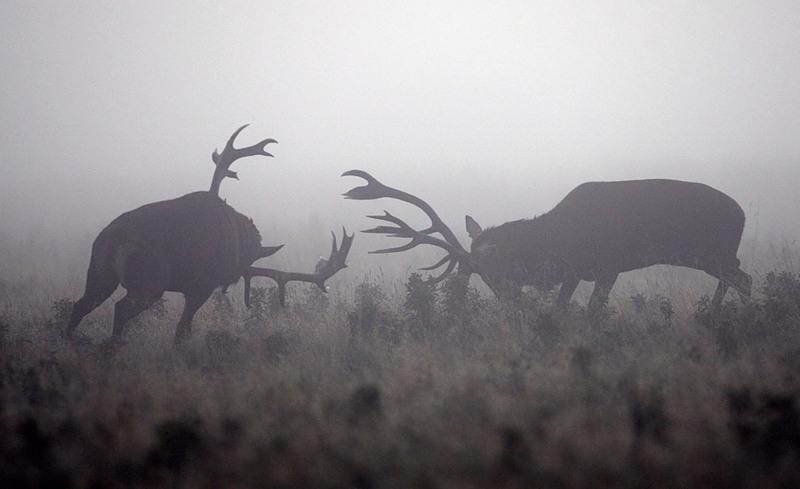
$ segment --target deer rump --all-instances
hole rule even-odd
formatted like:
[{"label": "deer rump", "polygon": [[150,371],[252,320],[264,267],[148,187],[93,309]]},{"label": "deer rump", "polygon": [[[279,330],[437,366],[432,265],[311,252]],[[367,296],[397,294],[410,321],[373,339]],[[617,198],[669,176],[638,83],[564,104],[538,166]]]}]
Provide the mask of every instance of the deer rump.
[{"label": "deer rump", "polygon": [[188,194],[175,199],[148,204],[123,214],[103,229],[94,242],[87,280],[87,289],[112,289],[121,283],[131,295],[145,299],[159,296],[165,291],[181,292],[185,294],[207,293],[220,286],[224,287],[236,282],[251,263],[257,259],[261,238],[251,220],[238,212],[213,193],[202,191]]},{"label": "deer rump", "polygon": [[[592,281],[657,264],[684,266],[702,270],[731,284],[749,295],[749,283],[738,271],[739,261],[736,256],[746,218],[740,206],[729,196],[704,184],[662,179],[647,180],[585,183],[577,187],[549,212],[532,220],[517,221],[486,230],[473,245],[473,249],[481,249],[481,243],[492,243],[492,257],[505,257],[496,266],[522,283],[535,283],[548,274],[554,283],[569,278]],[[543,264],[543,258],[546,265],[528,267],[527,264]]]}]

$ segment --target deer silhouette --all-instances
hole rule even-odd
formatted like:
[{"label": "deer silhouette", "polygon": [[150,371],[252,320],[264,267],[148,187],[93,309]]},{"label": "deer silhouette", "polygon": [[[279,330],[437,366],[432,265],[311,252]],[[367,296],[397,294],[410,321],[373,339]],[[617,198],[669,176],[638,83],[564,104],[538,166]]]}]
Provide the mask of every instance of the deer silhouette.
[{"label": "deer silhouette", "polygon": [[441,261],[423,270],[434,270],[446,265],[445,271],[434,280],[441,280],[453,271],[466,276],[476,272],[499,298],[508,298],[518,294],[526,284],[541,290],[550,290],[561,284],[556,302],[562,306],[567,304],[581,280],[595,282],[588,308],[594,312],[607,303],[609,293],[620,273],[659,264],[682,266],[704,271],[719,280],[712,302],[716,308],[720,305],[729,287],[734,287],[742,296],[750,297],[752,278],[740,269],[737,255],[745,220],[744,212],[732,198],[704,184],[664,179],[584,183],[573,190],[549,212],[532,219],[517,220],[484,230],[472,217],[466,216],[466,229],[472,241],[470,251],[466,250],[429,204],[414,195],[386,186],[363,170],[351,170],[342,175],[364,178],[368,185],[354,188],[344,194],[345,198],[359,200],[390,198],[409,203],[421,209],[431,219],[431,226],[423,230],[415,230],[404,221],[386,212],[382,215],[368,217],[388,223],[365,231],[411,240],[403,246],[374,251],[378,253],[402,252],[424,244],[443,248],[447,253]]},{"label": "deer silhouette", "polygon": [[245,277],[245,303],[249,305],[250,282],[253,277],[264,276],[274,279],[278,285],[281,304],[285,303],[286,284],[291,281],[313,282],[324,290],[326,280],[345,267],[353,236],[343,231],[341,246],[337,246],[335,235],[330,256],[314,273],[289,272],[251,266],[255,261],[273,255],[284,246],[262,246],[260,233],[250,218],[236,211],[218,195],[221,182],[226,178],[238,179],[237,173],[230,170],[232,163],[241,158],[258,155],[272,157],[265,149],[268,144],[276,143],[275,139],[266,139],[252,146],[236,149],[233,142],[247,124],[233,132],[222,152],[214,151],[212,155],[215,169],[209,190],[190,193],[175,199],[151,203],[120,215],[99,233],[93,244],[84,295],[74,305],[65,335],[69,338],[83,318],[108,298],[121,284],[128,292],[115,304],[112,340],[120,340],[128,321],[149,307],[167,291],[181,292],[185,298],[184,310],[177,327],[175,337],[176,344],[190,337],[193,317],[215,289],[227,287]]}]

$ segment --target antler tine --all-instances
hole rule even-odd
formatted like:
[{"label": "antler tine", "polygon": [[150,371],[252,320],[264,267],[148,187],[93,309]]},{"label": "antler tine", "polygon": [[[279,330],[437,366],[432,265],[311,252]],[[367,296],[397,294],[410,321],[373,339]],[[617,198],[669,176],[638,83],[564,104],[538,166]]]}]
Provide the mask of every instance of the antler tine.
[{"label": "antler tine", "polygon": [[343,235],[340,247],[338,249],[336,255],[337,263],[340,263],[343,268],[347,267],[346,263],[346,259],[348,255],[352,245],[354,238],[354,234],[347,235],[346,229],[342,226],[342,231]]},{"label": "antler tine", "polygon": [[[447,251],[445,257],[433,265],[422,269],[431,271],[448,264],[443,273],[433,279],[435,283],[441,281],[458,266],[460,273],[470,274],[469,255],[452,232],[428,203],[413,195],[384,185],[366,171],[360,170],[351,170],[346,172],[341,176],[355,176],[363,179],[368,183],[363,186],[353,188],[344,194],[344,198],[359,200],[370,200],[382,198],[391,198],[412,204],[424,212],[430,219],[432,225],[420,231],[413,228],[401,219],[384,210],[384,215],[370,215],[369,218],[393,224],[377,226],[362,232],[369,233],[384,234],[390,237],[411,239],[406,244],[396,247],[377,250],[369,253],[389,253],[406,251],[412,249],[421,244],[428,244],[442,248]],[[443,239],[431,235],[439,232]]]},{"label": "antler tine", "polygon": [[[429,235],[440,231],[432,227],[427,228],[421,231],[416,231],[409,225],[406,222],[384,210],[384,215],[367,215],[368,218],[390,222],[396,225],[398,227],[383,226],[379,226],[379,228],[394,229],[414,234],[422,234]],[[451,244],[441,240],[442,247],[446,246],[449,250],[453,248]],[[370,230],[362,232],[376,232],[371,230]]]},{"label": "antler tine", "polygon": [[234,131],[234,132],[229,138],[224,149],[223,148],[223,153],[230,152],[234,150],[233,144],[235,140],[241,132],[243,130],[249,126],[249,123],[246,123]]},{"label": "antler tine", "polygon": [[373,219],[391,222],[397,226],[380,226],[362,231],[363,233],[385,234],[390,237],[403,238],[407,238],[412,240],[403,246],[378,250],[369,252],[374,254],[383,253],[401,252],[409,250],[421,244],[427,244],[439,247],[445,249],[448,253],[448,257],[458,253],[458,249],[453,247],[450,243],[430,235],[424,232],[416,231],[401,219],[397,218],[384,210],[384,215],[379,215],[367,216]]},{"label": "antler tine", "polygon": [[432,265],[420,268],[420,270],[427,271],[431,271],[435,270],[439,268],[446,263],[454,261],[451,255],[447,254],[439,261]]},{"label": "antler tine", "polygon": [[221,154],[215,149],[212,155],[212,160],[216,166],[210,189],[212,193],[218,193],[221,182],[225,177],[238,179],[238,174],[229,169],[232,163],[238,159],[250,156],[258,155],[272,157],[273,155],[265,150],[266,145],[273,143],[277,143],[276,139],[268,138],[263,140],[256,144],[238,149],[234,147],[234,142],[237,137],[249,124],[245,124],[237,129],[228,140]]},{"label": "antler tine", "polygon": [[230,156],[230,161],[225,163],[229,164],[239,158],[255,155],[260,155],[272,157],[273,155],[265,151],[265,146],[272,143],[277,143],[277,140],[271,138],[267,138],[253,145],[241,148],[235,148],[233,145],[236,138],[242,130],[249,126],[249,124],[245,124],[236,130],[231,136],[227,142],[225,147],[222,153],[218,155],[223,157]]},{"label": "antler tine", "polygon": [[387,226],[385,225],[361,231],[365,233],[370,233],[389,234],[398,237],[409,237],[415,233],[416,231],[400,219],[393,216],[386,211],[384,211],[385,215],[369,215],[368,218],[390,222],[397,225],[395,226]]},{"label": "antler tine", "polygon": [[274,143],[276,144],[279,142],[276,140],[271,138],[267,138],[253,145],[246,147],[233,150],[235,151],[236,159],[248,156],[260,155],[263,156],[272,157],[275,156],[265,150],[266,145]]},{"label": "antler tine", "polygon": [[249,305],[249,296],[247,292],[250,286],[249,282],[252,277],[259,276],[271,278],[277,282],[280,304],[285,306],[286,284],[291,281],[298,281],[314,283],[322,290],[328,292],[324,282],[342,269],[347,267],[346,261],[354,238],[353,234],[348,235],[346,230],[343,226],[341,244],[337,246],[337,241],[334,232],[330,256],[327,260],[320,260],[314,273],[307,273],[291,272],[251,266],[244,275],[245,279],[245,303]]},{"label": "antler tine", "polygon": [[[344,198],[358,200],[372,200],[382,198],[390,198],[409,203],[417,207],[425,213],[431,221],[431,225],[423,231],[414,231],[415,234],[428,234],[440,233],[445,241],[440,240],[436,243],[430,243],[441,247],[446,242],[446,249],[461,255],[468,254],[450,229],[442,220],[429,204],[418,197],[403,191],[384,185],[366,171],[360,170],[351,170],[342,174],[342,176],[354,176],[367,180],[367,185],[354,188],[343,194]],[[387,212],[382,216],[369,216],[373,218],[385,220],[411,230],[410,226]]]},{"label": "antler tine", "polygon": [[332,270],[329,276],[331,276],[337,271],[342,268],[347,268],[346,259],[349,253],[354,236],[353,234],[348,235],[344,226],[342,229],[342,239],[341,243],[337,248],[336,238],[333,232],[333,240],[331,254],[327,263],[328,267]]},{"label": "antler tine", "polygon": [[370,254],[386,254],[390,253],[407,251],[414,248],[420,244],[422,244],[412,241],[406,244],[397,247],[387,248],[377,250],[373,250],[368,252]]},{"label": "antler tine", "polygon": [[455,268],[459,264],[458,260],[450,259],[448,265],[444,271],[440,274],[431,280],[433,283],[437,283],[445,279]]},{"label": "antler tine", "polygon": [[408,237],[401,234],[401,229],[396,227],[390,226],[378,226],[376,227],[361,231],[361,232],[365,233],[374,234],[386,234],[392,237]]}]

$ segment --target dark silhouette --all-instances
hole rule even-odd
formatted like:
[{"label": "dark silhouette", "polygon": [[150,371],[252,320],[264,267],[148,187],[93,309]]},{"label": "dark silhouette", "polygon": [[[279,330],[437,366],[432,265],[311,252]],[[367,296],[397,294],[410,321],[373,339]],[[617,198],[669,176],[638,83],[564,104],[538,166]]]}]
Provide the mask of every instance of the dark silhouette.
[{"label": "dark silhouette", "polygon": [[190,337],[192,317],[217,287],[226,288],[245,276],[245,303],[249,304],[249,283],[252,276],[266,276],[276,279],[283,299],[287,281],[313,282],[325,290],[324,281],[343,267],[353,238],[344,232],[341,247],[337,247],[335,238],[330,257],[312,275],[253,267],[254,261],[275,254],[284,245],[268,247],[261,246],[261,236],[251,219],[236,211],[217,195],[223,178],[238,178],[229,166],[237,159],[254,155],[273,156],[265,150],[265,145],[277,142],[269,138],[246,148],[233,148],[234,140],[246,125],[234,132],[221,153],[214,151],[212,158],[216,166],[209,191],[194,192],[172,200],[151,203],[121,215],[100,232],[93,245],[84,295],[74,306],[66,331],[68,338],[82,319],[110,296],[121,283],[128,294],[115,304],[113,339],[119,340],[127,322],[162,297],[165,291],[181,292],[185,298],[185,306],[176,331],[175,343]]},{"label": "dark silhouette", "polygon": [[[422,209],[431,219],[433,225],[422,231],[414,230],[402,220],[388,213],[369,217],[393,224],[364,231],[411,239],[405,246],[376,251],[380,253],[405,251],[421,244],[428,244],[444,248],[448,253],[440,262],[424,269],[432,270],[448,264],[438,281],[457,268],[459,274],[478,273],[498,297],[507,298],[519,293],[524,285],[532,285],[541,290],[549,290],[561,283],[557,301],[562,306],[568,303],[580,280],[596,282],[588,307],[594,311],[604,306],[619,273],[659,264],[682,266],[702,270],[720,280],[712,302],[719,307],[729,286],[733,287],[743,296],[750,296],[752,278],[741,270],[736,255],[746,218],[739,205],[727,195],[703,184],[671,180],[647,180],[585,183],[574,189],[551,211],[535,218],[515,221],[484,230],[471,216],[466,216],[467,231],[472,240],[471,251],[465,251],[451,231],[427,203],[412,195],[386,186],[364,171],[352,170],[342,175],[361,177],[367,181],[367,186],[357,187],[344,194],[345,198],[361,200],[392,198],[410,203]],[[432,235],[439,232],[443,239]]]}]

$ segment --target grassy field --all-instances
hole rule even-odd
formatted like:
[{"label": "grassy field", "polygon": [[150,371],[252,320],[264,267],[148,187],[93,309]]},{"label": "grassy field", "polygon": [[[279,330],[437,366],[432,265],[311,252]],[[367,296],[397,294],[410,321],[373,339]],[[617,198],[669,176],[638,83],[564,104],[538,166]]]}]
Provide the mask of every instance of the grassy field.
[{"label": "grassy field", "polygon": [[111,301],[85,319],[73,344],[61,340],[61,330],[72,301],[43,299],[32,282],[2,282],[0,323],[0,479],[11,482],[3,487],[559,487],[800,487],[800,279],[789,272],[758,275],[756,296],[745,304],[732,295],[720,312],[690,291],[673,290],[671,295],[619,293],[604,317],[589,317],[578,303],[562,313],[531,295],[512,305],[501,305],[489,295],[470,289],[463,301],[456,281],[436,289],[416,276],[392,289],[364,279],[329,296],[301,286],[293,289],[288,309],[276,309],[270,288],[255,289],[255,308],[242,309],[240,289],[215,295],[198,314],[192,339],[183,350],[172,350],[172,337],[181,302],[170,299],[140,316],[131,327],[125,343],[113,354],[102,343],[110,334]]}]

